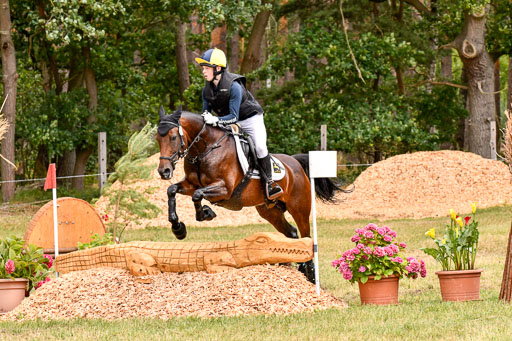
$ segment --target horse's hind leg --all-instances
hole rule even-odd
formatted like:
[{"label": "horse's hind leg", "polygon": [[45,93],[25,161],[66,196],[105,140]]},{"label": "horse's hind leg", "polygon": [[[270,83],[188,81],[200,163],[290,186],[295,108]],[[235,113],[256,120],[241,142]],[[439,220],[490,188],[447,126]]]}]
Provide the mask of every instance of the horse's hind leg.
[{"label": "horse's hind leg", "polygon": [[277,206],[269,208],[264,205],[256,206],[256,208],[261,217],[265,219],[269,222],[280,232],[289,238],[294,238],[294,239],[298,238],[297,230],[293,225],[289,224],[284,215],[284,211]]}]

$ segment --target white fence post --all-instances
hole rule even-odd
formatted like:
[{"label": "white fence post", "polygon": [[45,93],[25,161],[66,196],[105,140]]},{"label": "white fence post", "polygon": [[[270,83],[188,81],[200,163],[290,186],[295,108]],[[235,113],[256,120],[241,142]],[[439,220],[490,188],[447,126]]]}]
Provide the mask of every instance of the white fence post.
[{"label": "white fence post", "polygon": [[100,191],[105,186],[107,177],[106,175],[107,161],[107,152],[106,141],[107,135],[106,137],[106,132],[99,132],[98,135],[98,151],[99,173],[99,187]]},{"label": "white fence post", "polygon": [[496,152],[496,121],[494,120],[490,120],[490,148],[491,158],[492,160],[496,160],[497,159]]}]

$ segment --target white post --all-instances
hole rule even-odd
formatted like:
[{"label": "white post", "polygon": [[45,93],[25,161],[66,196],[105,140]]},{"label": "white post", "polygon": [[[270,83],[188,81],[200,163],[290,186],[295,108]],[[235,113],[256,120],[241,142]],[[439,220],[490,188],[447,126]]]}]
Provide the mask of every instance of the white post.
[{"label": "white post", "polygon": [[[57,208],[57,192],[55,186],[53,189],[52,187],[53,207],[53,211],[54,231],[54,254],[55,258],[57,258],[59,254],[58,237],[58,229]],[[60,273],[56,272],[56,277],[58,277]]]},{"label": "white post", "polygon": [[319,148],[323,151],[326,151],[327,149],[327,126],[325,125],[321,125],[321,148]]},{"label": "white post", "polygon": [[313,238],[314,263],[316,290],[317,294],[320,294],[319,274],[318,259],[318,247],[317,236],[316,213],[316,205],[315,200],[316,202],[315,188],[314,177],[311,177],[310,182],[311,180],[311,198],[312,204]]},{"label": "white post", "polygon": [[491,158],[492,160],[496,160],[496,121],[494,120],[490,120],[490,148]]},{"label": "white post", "polygon": [[317,294],[320,294],[319,270],[318,249],[316,215],[316,207],[315,178],[323,178],[336,177],[337,165],[336,151],[309,151],[309,174],[311,185],[311,204],[313,224],[313,247],[314,255],[315,277],[316,290]]},{"label": "white post", "polygon": [[99,173],[99,187],[100,191],[105,186],[106,182],[106,170],[107,160],[106,136],[106,132],[99,132],[98,135],[98,151]]}]

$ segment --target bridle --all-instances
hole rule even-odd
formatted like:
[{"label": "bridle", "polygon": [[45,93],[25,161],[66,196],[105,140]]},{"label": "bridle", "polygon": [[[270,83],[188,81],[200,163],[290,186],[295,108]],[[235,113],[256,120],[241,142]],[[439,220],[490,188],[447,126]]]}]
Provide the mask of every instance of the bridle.
[{"label": "bridle", "polygon": [[[187,158],[188,154],[190,150],[199,140],[203,140],[206,146],[208,145],[206,141],[200,135],[205,131],[206,127],[206,123],[204,123],[200,131],[193,140],[187,148],[185,148],[185,143],[183,131],[181,124],[178,119],[178,123],[170,122],[165,122],[165,124],[170,125],[172,130],[172,127],[178,127],[178,129],[180,140],[180,148],[170,156],[160,156],[160,159],[168,160],[171,164],[174,170],[175,169],[175,165],[179,159],[183,158]],[[197,163],[214,149],[220,147],[219,143],[229,134],[225,133],[223,137],[218,140],[212,147],[199,155],[192,158],[188,158],[187,160],[192,163]]]}]

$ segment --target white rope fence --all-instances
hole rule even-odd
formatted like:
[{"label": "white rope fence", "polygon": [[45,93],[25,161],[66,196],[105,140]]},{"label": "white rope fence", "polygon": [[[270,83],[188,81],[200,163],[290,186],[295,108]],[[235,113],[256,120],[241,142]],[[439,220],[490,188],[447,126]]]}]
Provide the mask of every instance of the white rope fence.
[{"label": "white rope fence", "polygon": [[[45,178],[37,178],[33,179],[28,179],[16,180],[0,181],[0,184],[5,183],[12,183],[31,182],[43,181],[47,179]],[[77,178],[84,177],[88,177],[104,175],[102,173],[98,173],[96,174],[79,175],[75,176],[63,176],[55,178],[58,179],[56,180],[63,179]],[[114,174],[114,172],[110,172],[112,173],[104,173],[107,175]]]}]

